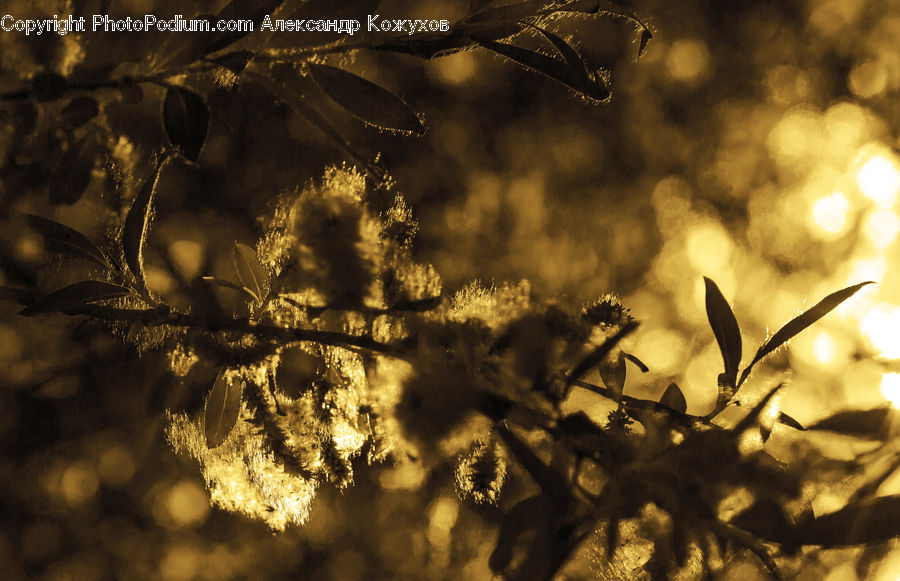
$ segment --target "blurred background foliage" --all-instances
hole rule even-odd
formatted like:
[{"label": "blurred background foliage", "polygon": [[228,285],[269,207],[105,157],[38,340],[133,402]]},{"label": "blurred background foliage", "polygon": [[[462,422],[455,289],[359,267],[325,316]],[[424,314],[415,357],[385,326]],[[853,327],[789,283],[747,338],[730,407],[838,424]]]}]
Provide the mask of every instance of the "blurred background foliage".
[{"label": "blurred background foliage", "polygon": [[[611,291],[644,323],[624,346],[648,364],[651,373],[631,376],[625,390],[639,397],[657,397],[671,380],[683,387],[690,413],[704,413],[713,407],[720,356],[705,319],[703,275],[713,278],[728,297],[745,333],[745,360],[770,331],[833,290],[868,279],[878,281],[793,342],[754,376],[745,391],[748,399],[789,374],[780,408],[804,424],[846,406],[869,407],[900,396],[900,276],[897,265],[900,105],[900,2],[878,0],[702,1],[639,0],[635,5],[655,34],[640,60],[635,26],[621,19],[568,22],[556,32],[572,37],[591,59],[612,69],[613,99],[600,106],[581,101],[558,85],[479,49],[427,62],[395,54],[361,54],[342,64],[397,93],[425,117],[429,131],[419,138],[385,134],[336,117],[334,121],[363,152],[380,154],[420,221],[417,257],[434,264],[450,291],[478,278],[487,283],[528,279],[536,292],[575,306]],[[90,579],[371,578],[491,578],[487,564],[501,510],[457,500],[451,464],[433,472],[377,466],[357,470],[357,483],[343,492],[322,488],[307,525],[274,536],[262,524],[209,508],[207,494],[193,463],[172,453],[162,440],[160,411],[175,400],[202,397],[202,390],[171,393],[162,355],[139,355],[96,326],[63,317],[17,318],[14,307],[3,303],[0,324],[0,483],[0,568],[5,578]],[[159,257],[167,256],[187,279],[202,271],[227,277],[234,240],[252,244],[259,232],[256,220],[278,193],[306,183],[343,158],[306,122],[253,88],[200,85],[213,111],[208,140],[197,167],[175,167],[164,176],[147,266],[151,289],[177,298],[176,285]],[[110,100],[102,112],[117,141],[108,144],[113,160],[94,167],[89,187],[76,203],[59,205],[27,173],[5,172],[0,183],[4,236],[3,284],[43,267],[41,284],[74,281],[6,209],[49,216],[98,237],[122,216],[123,187],[149,173],[148,157],[165,143],[158,121],[161,90],[135,105]],[[0,91],[14,91],[41,66],[63,71],[82,58],[127,60],[147,50],[151,41],[141,33],[28,38],[3,32],[0,37]],[[383,2],[378,13],[399,17],[457,18],[465,12],[465,1]],[[857,549],[829,551],[803,569],[802,578],[855,579]],[[564,571],[572,579],[617,578],[631,570],[588,547]],[[188,14],[182,3],[112,0],[110,14]],[[11,2],[5,9],[19,16],[69,13],[70,4]],[[13,104],[1,121],[0,150],[7,148],[25,111]],[[869,571],[873,579],[893,579],[900,568],[900,553],[890,552]],[[840,506],[847,493],[837,484],[813,502],[817,512]],[[850,444],[825,437],[812,440],[827,456],[849,458]],[[737,562],[724,572],[727,578],[756,579],[758,566]],[[196,11],[213,13],[220,3],[202,0]],[[900,478],[883,486],[882,494],[900,493]],[[590,407],[595,400],[576,396],[571,405]]]}]

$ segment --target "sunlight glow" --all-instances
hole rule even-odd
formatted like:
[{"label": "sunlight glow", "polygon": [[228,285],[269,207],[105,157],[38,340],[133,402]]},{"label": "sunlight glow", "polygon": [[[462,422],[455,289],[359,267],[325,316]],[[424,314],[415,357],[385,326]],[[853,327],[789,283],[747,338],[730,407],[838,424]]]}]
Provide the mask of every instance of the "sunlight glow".
[{"label": "sunlight glow", "polygon": [[856,180],[861,192],[867,197],[871,199],[880,207],[890,207],[896,203],[900,192],[900,171],[892,161],[883,155],[874,155],[865,162],[857,173]]},{"label": "sunlight glow", "polygon": [[835,341],[828,331],[820,331],[816,336],[813,342],[813,353],[815,358],[822,364],[826,364],[832,361],[836,354],[836,346]]},{"label": "sunlight glow", "polygon": [[842,231],[846,224],[847,213],[850,208],[850,204],[845,195],[839,191],[832,194],[821,198],[814,203],[812,210],[813,219],[818,226],[827,233],[838,233]]},{"label": "sunlight glow", "polygon": [[862,320],[860,327],[874,348],[879,351],[878,355],[890,359],[900,359],[900,307],[890,304],[882,303],[874,306]]},{"label": "sunlight glow", "polygon": [[881,387],[881,391],[884,397],[890,401],[895,408],[900,407],[900,373],[886,373],[882,375]]},{"label": "sunlight glow", "polygon": [[883,250],[887,248],[892,244],[900,230],[900,219],[895,212],[886,209],[882,209],[872,213],[865,222],[865,232],[867,237],[876,248]]}]

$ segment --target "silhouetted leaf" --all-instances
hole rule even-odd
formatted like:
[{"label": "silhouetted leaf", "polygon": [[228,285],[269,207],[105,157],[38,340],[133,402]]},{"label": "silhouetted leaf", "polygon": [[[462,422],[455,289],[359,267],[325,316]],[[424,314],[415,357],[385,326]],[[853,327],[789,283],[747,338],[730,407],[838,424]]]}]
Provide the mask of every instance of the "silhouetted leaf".
[{"label": "silhouetted leaf", "polygon": [[[248,76],[259,83],[262,88],[271,94],[279,101],[291,107],[294,111],[305,119],[375,178],[383,179],[386,173],[377,163],[372,161],[358,151],[316,110],[310,106],[298,91],[291,89],[269,77],[254,74],[250,72]],[[277,77],[296,75],[295,71],[288,65],[277,65],[272,67],[271,72]]]},{"label": "silhouetted leaf", "polygon": [[581,67],[572,67],[567,63],[540,53],[509,44],[492,41],[482,40],[478,44],[503,56],[525,67],[533,70],[589,98],[599,101],[606,100],[610,94],[602,80],[595,74],[586,76]]},{"label": "silhouetted leaf", "polygon": [[237,422],[240,412],[243,387],[244,382],[223,371],[218,374],[205,405],[204,418],[206,442],[209,448],[214,448],[224,442]]},{"label": "silhouetted leaf", "polygon": [[811,430],[829,431],[845,435],[867,438],[879,438],[884,436],[886,431],[886,424],[892,409],[888,406],[866,410],[852,410],[840,412],[813,424],[806,429]]},{"label": "silhouetted leaf", "polygon": [[600,375],[605,385],[611,392],[615,401],[620,401],[622,396],[626,379],[626,361],[625,354],[620,351],[618,358],[614,363],[601,364],[599,368]]},{"label": "silhouetted leaf", "polygon": [[746,430],[755,424],[765,408],[769,403],[772,397],[785,385],[782,383],[773,388],[760,400],[740,422],[732,428],[732,432],[739,436]]},{"label": "silhouetted leaf", "polygon": [[239,280],[254,296],[257,302],[263,301],[268,286],[268,277],[265,270],[258,260],[255,250],[241,243],[235,243],[234,252],[234,266],[236,274]]},{"label": "silhouetted leaf", "polygon": [[204,98],[196,93],[183,87],[173,85],[168,88],[164,101],[163,112],[163,121],[165,130],[170,142],[182,152],[184,156],[192,161],[197,161],[205,141],[208,129],[209,113]]},{"label": "silhouetted leaf", "polygon": [[682,414],[686,412],[687,404],[684,396],[681,390],[677,384],[673,382],[667,388],[660,399],[659,403],[668,407]]},{"label": "silhouetted leaf", "polygon": [[851,504],[835,512],[819,516],[800,526],[799,540],[803,545],[818,545],[828,548],[876,543],[890,540],[900,536],[900,494]]},{"label": "silhouetted leaf", "polygon": [[793,319],[785,325],[760,347],[754,358],[743,371],[738,385],[742,384],[749,374],[751,369],[757,362],[817,321],[865,286],[875,282],[867,281],[843,289],[827,296],[811,308]]},{"label": "silhouetted leaf", "polygon": [[521,501],[508,510],[504,515],[495,547],[489,558],[489,565],[492,571],[496,573],[504,571],[509,565],[512,559],[516,543],[521,536],[530,530],[539,526],[541,521],[541,513],[545,511],[547,500],[543,495],[536,495]]},{"label": "silhouetted leaf", "polygon": [[147,295],[146,282],[143,265],[143,254],[152,221],[153,209],[153,201],[164,162],[162,160],[133,201],[125,220],[122,235],[122,242],[125,260],[137,283],[143,295]]},{"label": "silhouetted leaf", "polygon": [[770,498],[759,498],[749,508],[732,519],[731,524],[767,541],[772,541],[782,544],[790,544],[796,535],[793,524],[786,514],[784,508],[777,502]]},{"label": "silhouetted leaf", "polygon": [[356,117],[366,123],[385,129],[412,133],[421,135],[426,131],[420,120],[404,101],[392,93],[374,83],[341,69],[325,65],[309,64],[308,68],[313,79],[326,95]]},{"label": "silhouetted leaf", "polygon": [[742,341],[739,327],[735,317],[728,303],[715,283],[709,277],[704,277],[706,289],[706,309],[709,322],[713,331],[723,358],[724,366],[724,377],[728,387],[735,388],[737,379],[737,374],[742,352]]},{"label": "silhouetted leaf", "polygon": [[797,430],[803,431],[807,430],[799,422],[790,416],[782,412],[780,412],[777,417],[776,421],[784,424],[793,428]]},{"label": "silhouetted leaf", "polygon": [[101,300],[117,298],[128,295],[130,291],[125,287],[119,285],[103,282],[90,280],[73,284],[46,295],[35,301],[20,312],[21,315],[28,316],[57,311],[63,312],[68,309],[84,306],[89,303]]},{"label": "silhouetted leaf", "polygon": [[80,127],[95,117],[99,112],[98,102],[93,97],[83,96],[76,96],[62,110],[61,115],[63,122],[71,128],[76,128]]},{"label": "silhouetted leaf", "polygon": [[502,423],[497,429],[498,434],[509,452],[521,465],[541,488],[543,492],[551,498],[561,502],[570,498],[570,493],[565,478],[550,466],[544,463],[526,443],[513,433],[506,423]]},{"label": "silhouetted leaf", "polygon": [[35,215],[25,214],[28,225],[43,236],[45,249],[51,252],[88,259],[108,269],[111,265],[107,255],[85,236],[79,232],[58,222]]},{"label": "silhouetted leaf", "polygon": [[638,57],[642,56],[643,53],[648,43],[652,38],[653,35],[649,29],[645,27],[646,28],[642,28],[639,43]]},{"label": "silhouetted leaf", "polygon": [[91,181],[94,163],[93,146],[93,140],[88,136],[76,142],[71,143],[69,148],[63,156],[50,177],[49,184],[49,200],[55,205],[68,205],[77,202],[86,190]]},{"label": "silhouetted leaf", "polygon": [[648,366],[635,356],[629,353],[623,352],[624,357],[638,367],[641,372],[645,373],[649,372]]},{"label": "silhouetted leaf", "polygon": [[617,344],[626,336],[632,332],[637,328],[638,324],[634,322],[630,322],[622,327],[619,331],[612,336],[608,338],[598,347],[578,363],[572,371],[568,374],[565,385],[565,391],[567,392],[574,382],[582,379],[587,373],[600,364]]}]

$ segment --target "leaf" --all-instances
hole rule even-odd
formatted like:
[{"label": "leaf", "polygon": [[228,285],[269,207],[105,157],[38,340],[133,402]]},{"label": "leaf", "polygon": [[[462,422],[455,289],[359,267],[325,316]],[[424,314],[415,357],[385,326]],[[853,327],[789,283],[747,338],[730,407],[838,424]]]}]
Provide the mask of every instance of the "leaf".
[{"label": "leaf", "polygon": [[815,423],[806,429],[811,430],[828,431],[845,435],[866,438],[880,438],[884,436],[886,431],[886,422],[891,414],[891,406],[885,406],[868,410],[851,410],[839,412]]},{"label": "leaf", "polygon": [[752,408],[750,412],[735,425],[731,432],[739,436],[745,431],[755,424],[757,420],[771,400],[784,385],[783,383],[773,388]]},{"label": "leaf", "polygon": [[201,280],[220,287],[229,288],[246,294],[249,299],[253,301],[257,301],[258,297],[252,293],[249,289],[242,285],[234,283],[234,282],[210,276],[203,276]]},{"label": "leaf", "polygon": [[183,87],[173,85],[168,88],[164,101],[163,112],[163,122],[165,131],[172,145],[176,147],[190,160],[196,162],[204,144],[208,130],[209,114],[204,98],[194,92]]},{"label": "leaf", "polygon": [[246,245],[239,243],[235,243],[234,252],[234,269],[239,280],[243,285],[254,297],[257,302],[261,302],[265,295],[268,285],[268,277],[263,267],[260,263],[257,257],[256,251]]},{"label": "leaf", "polygon": [[744,382],[755,364],[770,353],[813,324],[854,294],[863,287],[869,284],[874,284],[874,281],[866,281],[840,290],[827,296],[811,308],[787,323],[759,348],[754,358],[742,372],[738,387]]},{"label": "leaf", "polygon": [[642,27],[639,43],[638,57],[642,56],[643,53],[648,43],[652,38],[652,32],[646,27]]},{"label": "leaf", "polygon": [[599,371],[604,384],[612,394],[613,398],[616,402],[620,401],[622,396],[626,379],[626,360],[625,355],[621,350],[615,363],[606,364],[600,366]]},{"label": "leaf", "polygon": [[495,52],[525,67],[540,73],[557,82],[589,98],[599,101],[604,101],[610,96],[609,91],[600,79],[594,74],[593,78],[585,76],[581,68],[573,68],[567,63],[540,53],[504,43],[483,40],[478,42],[479,45]]},{"label": "leaf", "polygon": [[503,517],[496,545],[489,558],[488,564],[493,572],[498,573],[505,570],[509,565],[512,559],[515,546],[520,536],[532,529],[538,527],[541,521],[540,515],[547,510],[547,498],[543,495],[536,495],[521,501],[508,510]]},{"label": "leaf", "polygon": [[236,379],[222,369],[215,381],[206,402],[204,412],[204,421],[207,446],[211,449],[217,447],[226,439],[237,422],[241,406],[241,400],[244,382]]},{"label": "leaf", "polygon": [[814,518],[800,527],[799,540],[803,545],[819,545],[825,548],[841,547],[864,544],[872,544],[893,539],[900,536],[900,495],[893,495],[850,504],[840,510]]},{"label": "leaf", "polygon": [[768,541],[772,541],[782,544],[791,544],[795,534],[794,526],[780,504],[771,498],[759,498],[749,508],[732,519],[731,524],[752,534],[757,537]]},{"label": "leaf", "polygon": [[122,233],[122,242],[125,259],[130,270],[134,276],[141,294],[147,297],[147,290],[143,264],[143,250],[146,244],[152,220],[153,206],[153,201],[165,159],[156,168],[153,175],[146,181],[143,187],[133,201],[126,217]]},{"label": "leaf", "polygon": [[807,430],[799,422],[790,416],[782,412],[777,415],[776,421],[791,427],[797,430],[803,431]]},{"label": "leaf", "polygon": [[[298,91],[291,89],[269,77],[248,72],[249,78],[257,81],[262,89],[268,92],[279,101],[287,105],[305,119],[345,153],[375,178],[386,179],[386,171],[358,151],[320,114],[308,104]],[[290,78],[290,75],[296,75],[292,68],[286,65],[277,65],[272,67],[270,72],[280,78]]]},{"label": "leaf", "polygon": [[709,322],[718,344],[724,363],[724,377],[727,387],[735,388],[742,350],[742,343],[739,326],[733,313],[728,303],[715,283],[709,277],[704,277],[706,289],[706,309]]},{"label": "leaf", "polygon": [[95,117],[99,112],[99,107],[98,102],[94,98],[86,96],[77,96],[70,101],[63,109],[61,113],[62,120],[70,129],[80,127]]},{"label": "leaf", "polygon": [[624,357],[638,367],[641,372],[646,373],[650,371],[647,365],[640,360],[640,359],[633,355],[629,353],[623,352]]},{"label": "leaf", "polygon": [[94,163],[93,146],[93,140],[86,136],[77,142],[72,143],[61,159],[59,164],[55,167],[49,181],[49,198],[51,203],[55,205],[67,205],[76,203],[80,199],[91,182]]},{"label": "leaf", "polygon": [[90,280],[73,284],[46,295],[33,302],[18,314],[29,316],[56,311],[63,312],[70,308],[82,307],[91,302],[121,297],[130,294],[130,290],[124,286],[103,282]]},{"label": "leaf", "polygon": [[24,214],[29,226],[43,236],[45,248],[51,252],[88,259],[108,269],[111,265],[107,255],[85,236],[79,232],[58,222],[32,214]]},{"label": "leaf", "polygon": [[659,403],[668,407],[678,412],[683,414],[686,412],[687,406],[685,398],[677,383],[671,382],[660,399]]},{"label": "leaf", "polygon": [[313,79],[326,95],[357,118],[368,124],[381,128],[421,135],[425,133],[425,128],[417,116],[402,99],[376,84],[344,70],[326,65],[308,64],[308,69]]},{"label": "leaf", "polygon": [[636,329],[638,324],[634,322],[630,322],[622,327],[619,331],[612,336],[608,338],[581,361],[576,366],[567,376],[564,391],[567,392],[574,382],[581,380],[589,371],[599,365],[619,342],[625,337]]},{"label": "leaf", "polygon": [[540,487],[544,493],[551,498],[561,502],[569,500],[571,496],[566,480],[552,467],[544,463],[528,445],[513,432],[505,422],[498,426],[497,432],[509,453],[516,459]]}]

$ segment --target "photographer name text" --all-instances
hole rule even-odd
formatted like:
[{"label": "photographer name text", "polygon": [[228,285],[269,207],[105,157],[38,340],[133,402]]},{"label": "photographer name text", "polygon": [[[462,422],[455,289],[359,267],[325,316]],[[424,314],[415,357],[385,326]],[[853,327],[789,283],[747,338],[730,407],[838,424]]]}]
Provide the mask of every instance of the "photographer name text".
[{"label": "photographer name text", "polygon": [[[270,32],[332,32],[352,35],[363,29],[363,21],[352,19],[272,19],[268,14],[257,24],[251,19],[186,18],[181,14],[168,18],[162,18],[152,14],[146,14],[141,17],[112,18],[107,15],[95,14],[90,17],[69,15],[63,19],[54,14],[53,18],[37,19],[17,18],[9,13],[0,17],[0,31],[23,33],[27,35],[57,34],[62,36],[69,33],[100,32],[231,32],[249,33],[256,30]],[[367,15],[365,30],[369,32],[404,33],[411,35],[418,33],[446,32],[450,30],[450,21],[441,19],[388,19],[377,15]]]}]

